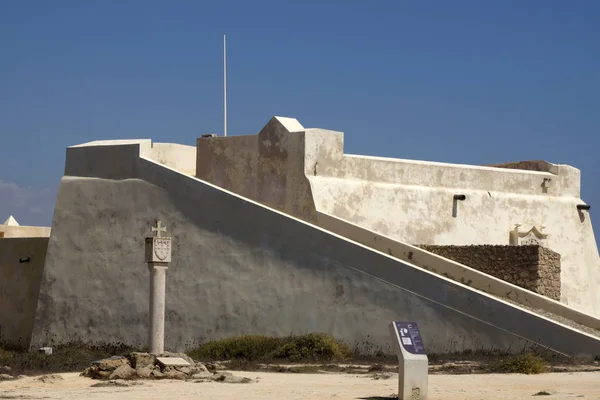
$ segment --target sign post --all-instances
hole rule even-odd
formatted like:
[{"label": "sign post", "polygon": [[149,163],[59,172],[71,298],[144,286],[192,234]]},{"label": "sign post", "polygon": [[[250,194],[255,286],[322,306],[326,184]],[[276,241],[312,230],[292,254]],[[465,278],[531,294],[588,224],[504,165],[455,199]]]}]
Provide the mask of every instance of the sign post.
[{"label": "sign post", "polygon": [[397,355],[399,363],[399,377],[398,400],[428,400],[428,360],[418,327],[416,322],[400,322],[394,321],[389,324],[390,331],[397,350]]},{"label": "sign post", "polygon": [[161,226],[161,221],[157,221],[156,227],[152,227],[152,233],[156,232],[156,236],[147,237],[145,244],[146,261],[148,265],[150,276],[149,311],[149,353],[156,355],[160,355],[164,353],[164,339],[165,305],[166,271],[171,260],[171,237],[162,237],[162,233],[166,231],[166,228]]}]

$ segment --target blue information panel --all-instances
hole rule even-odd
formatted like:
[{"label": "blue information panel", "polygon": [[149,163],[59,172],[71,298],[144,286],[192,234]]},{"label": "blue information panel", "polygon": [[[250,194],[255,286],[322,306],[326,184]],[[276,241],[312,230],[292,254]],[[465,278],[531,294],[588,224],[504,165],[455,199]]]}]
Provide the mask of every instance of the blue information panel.
[{"label": "blue information panel", "polygon": [[400,342],[404,349],[411,354],[424,355],[426,354],[424,345],[421,338],[417,324],[418,323],[412,322],[395,322],[400,338]]}]

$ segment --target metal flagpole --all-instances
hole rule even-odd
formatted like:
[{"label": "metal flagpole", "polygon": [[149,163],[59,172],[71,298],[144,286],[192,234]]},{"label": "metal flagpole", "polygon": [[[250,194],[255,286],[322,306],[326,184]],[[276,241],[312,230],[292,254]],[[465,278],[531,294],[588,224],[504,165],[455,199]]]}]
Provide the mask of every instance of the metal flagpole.
[{"label": "metal flagpole", "polygon": [[223,90],[224,112],[224,136],[227,136],[227,105],[226,82],[226,36],[224,33],[223,42]]}]

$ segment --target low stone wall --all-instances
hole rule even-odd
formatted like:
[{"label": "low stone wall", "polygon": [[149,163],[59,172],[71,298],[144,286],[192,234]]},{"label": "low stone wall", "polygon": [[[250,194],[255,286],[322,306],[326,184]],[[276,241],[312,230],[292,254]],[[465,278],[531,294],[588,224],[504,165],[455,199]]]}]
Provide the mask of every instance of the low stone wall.
[{"label": "low stone wall", "polygon": [[561,289],[560,277],[561,273],[560,254],[546,248],[535,245],[529,246],[476,245],[470,246],[448,246],[420,245],[419,247],[425,250],[460,263],[487,274],[556,300],[560,301]]}]

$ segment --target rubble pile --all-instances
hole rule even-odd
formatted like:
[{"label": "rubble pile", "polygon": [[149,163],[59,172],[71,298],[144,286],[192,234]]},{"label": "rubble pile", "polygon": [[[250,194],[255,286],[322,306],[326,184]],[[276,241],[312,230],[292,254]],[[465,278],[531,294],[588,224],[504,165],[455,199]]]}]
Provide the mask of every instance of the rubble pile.
[{"label": "rubble pile", "polygon": [[119,380],[150,379],[171,379],[201,382],[213,381],[227,383],[251,383],[252,379],[236,376],[226,371],[209,371],[204,364],[195,361],[185,354],[181,353],[167,353],[157,356],[147,353],[134,352],[126,356],[116,356],[93,362],[81,375],[89,378],[108,381]]}]

